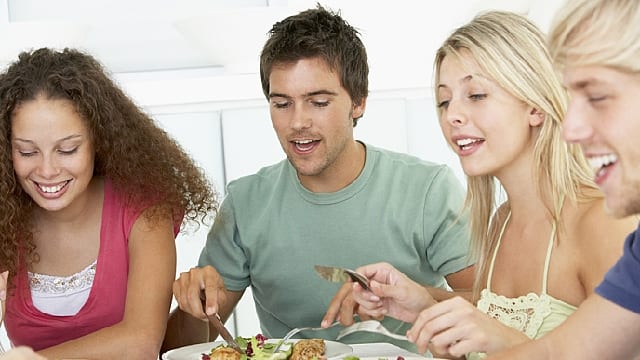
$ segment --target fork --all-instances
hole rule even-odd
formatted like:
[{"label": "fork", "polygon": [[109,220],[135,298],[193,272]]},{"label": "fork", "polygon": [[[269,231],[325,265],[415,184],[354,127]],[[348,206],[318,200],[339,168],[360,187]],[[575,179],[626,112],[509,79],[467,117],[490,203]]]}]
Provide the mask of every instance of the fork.
[{"label": "fork", "polygon": [[394,339],[407,341],[407,336],[397,334],[392,332],[383,326],[379,321],[375,320],[366,320],[354,324],[340,331],[336,339],[339,340],[349,334],[359,331],[364,331],[378,333]]},{"label": "fork", "polygon": [[277,345],[272,352],[274,355],[281,347],[281,346],[293,336],[298,333],[304,331],[316,331],[328,329],[337,325],[341,323],[337,321],[325,328],[321,327],[306,327],[294,328],[287,333]]}]

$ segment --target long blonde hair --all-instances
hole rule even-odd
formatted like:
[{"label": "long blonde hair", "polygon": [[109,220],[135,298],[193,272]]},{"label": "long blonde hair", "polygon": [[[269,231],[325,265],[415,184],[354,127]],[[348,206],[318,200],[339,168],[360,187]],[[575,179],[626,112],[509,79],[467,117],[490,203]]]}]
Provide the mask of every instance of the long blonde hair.
[{"label": "long blonde hair", "polygon": [[640,1],[636,0],[570,0],[556,13],[549,38],[549,48],[553,60],[558,67],[569,63],[573,66],[599,65],[612,67],[629,72],[640,73]]},{"label": "long blonde hair", "polygon": [[[589,166],[580,149],[563,141],[561,133],[561,123],[566,110],[567,96],[554,72],[550,57],[546,49],[544,36],[534,24],[522,16],[511,12],[492,11],[480,14],[467,24],[454,31],[438,50],[434,63],[436,88],[439,81],[439,73],[442,62],[446,56],[459,57],[461,48],[469,52],[484,73],[513,96],[544,114],[544,120],[534,146],[534,182],[539,185],[537,190],[545,204],[550,204],[548,210],[553,220],[561,226],[560,215],[563,199],[577,201],[582,186],[595,187]],[[467,176],[468,191],[465,206],[470,209],[471,243],[471,256],[475,259],[477,268],[474,292],[477,297],[488,268],[488,260],[496,244],[500,226],[505,220],[504,212],[496,213],[496,178],[490,175]]]}]

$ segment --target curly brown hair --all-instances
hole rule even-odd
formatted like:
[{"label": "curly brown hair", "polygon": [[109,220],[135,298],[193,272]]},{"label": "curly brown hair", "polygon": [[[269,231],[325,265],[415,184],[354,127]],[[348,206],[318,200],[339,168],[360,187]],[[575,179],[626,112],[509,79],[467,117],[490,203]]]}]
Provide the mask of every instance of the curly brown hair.
[{"label": "curly brown hair", "polygon": [[33,238],[34,225],[32,220],[35,203],[19,184],[12,164],[11,127],[13,111],[22,104],[40,97],[51,99],[65,99],[70,101],[87,126],[95,149],[94,175],[108,178],[123,197],[126,204],[140,210],[144,207],[153,207],[145,213],[150,221],[155,221],[168,215],[176,219],[183,219],[182,226],[206,224],[218,210],[217,194],[203,172],[177,142],[164,131],[127,96],[109,76],[101,64],[91,56],[74,49],[55,50],[43,48],[29,52],[24,52],[0,76],[0,141],[3,149],[0,153],[0,237],[0,268],[15,275],[20,259],[32,261],[35,253]]}]

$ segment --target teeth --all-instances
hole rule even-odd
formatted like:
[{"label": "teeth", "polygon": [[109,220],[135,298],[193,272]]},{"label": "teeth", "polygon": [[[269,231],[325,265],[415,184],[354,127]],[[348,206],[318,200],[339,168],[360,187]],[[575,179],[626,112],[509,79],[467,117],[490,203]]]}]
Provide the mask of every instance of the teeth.
[{"label": "teeth", "polygon": [[460,139],[456,141],[456,143],[460,148],[464,150],[468,148],[469,145],[482,141],[481,139],[475,139],[467,138],[465,139]]},{"label": "teeth", "polygon": [[590,157],[588,160],[591,167],[596,171],[601,168],[609,165],[616,162],[618,157],[614,154],[608,154],[606,155]]},{"label": "teeth", "polygon": [[43,192],[48,193],[54,193],[60,191],[66,184],[66,182],[56,186],[46,186],[38,185]]},{"label": "teeth", "polygon": [[457,146],[463,146],[468,145],[476,141],[472,139],[462,139],[455,142],[459,145]]},{"label": "teeth", "polygon": [[298,150],[304,152],[309,151],[313,148],[314,144],[314,140],[306,139],[304,140],[293,140],[293,142]]}]

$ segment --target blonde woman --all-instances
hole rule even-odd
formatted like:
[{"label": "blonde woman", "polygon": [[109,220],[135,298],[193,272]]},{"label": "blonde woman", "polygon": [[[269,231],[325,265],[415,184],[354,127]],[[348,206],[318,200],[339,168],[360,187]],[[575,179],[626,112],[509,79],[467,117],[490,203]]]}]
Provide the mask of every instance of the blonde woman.
[{"label": "blonde woman", "polygon": [[[480,15],[451,34],[438,51],[435,60],[435,88],[441,128],[446,139],[459,158],[468,180],[467,205],[471,214],[472,248],[478,267],[473,296],[477,306],[458,296],[430,306],[434,301],[422,288],[386,265],[369,266],[358,269],[373,280],[373,293],[355,289],[356,300],[372,315],[400,316],[414,325],[406,335],[423,351],[428,348],[438,356],[456,358],[471,353],[470,358],[504,349],[543,335],[564,321],[593,290],[607,270],[619,256],[623,237],[635,226],[632,219],[617,220],[605,214],[602,195],[595,187],[589,167],[579,148],[562,141],[561,126],[566,102],[565,93],[554,72],[542,33],[523,16],[507,12],[489,12]],[[507,199],[497,207],[497,183],[505,193]]]},{"label": "blonde woman", "polygon": [[[575,0],[567,3],[558,14],[550,35],[550,48],[554,61],[562,73],[564,83],[572,96],[564,126],[564,137],[568,142],[579,144],[595,169],[595,181],[605,194],[607,206],[616,217],[640,213],[640,157],[636,140],[640,135],[640,45],[640,3],[636,0]],[[640,281],[640,243],[637,229],[625,241],[624,254],[609,272],[596,290],[564,324],[540,340],[513,349],[490,359],[630,359],[640,357]]]}]

